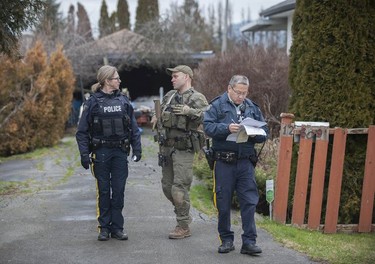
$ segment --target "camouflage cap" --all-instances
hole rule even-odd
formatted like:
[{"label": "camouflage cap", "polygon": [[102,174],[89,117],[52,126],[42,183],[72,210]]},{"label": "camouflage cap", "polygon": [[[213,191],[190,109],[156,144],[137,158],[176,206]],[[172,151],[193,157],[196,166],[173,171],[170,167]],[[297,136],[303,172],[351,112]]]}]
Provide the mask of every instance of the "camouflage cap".
[{"label": "camouflage cap", "polygon": [[172,75],[173,72],[181,72],[189,75],[192,80],[193,78],[193,73],[192,69],[188,66],[184,65],[179,65],[174,68],[167,68],[166,71],[169,75]]}]

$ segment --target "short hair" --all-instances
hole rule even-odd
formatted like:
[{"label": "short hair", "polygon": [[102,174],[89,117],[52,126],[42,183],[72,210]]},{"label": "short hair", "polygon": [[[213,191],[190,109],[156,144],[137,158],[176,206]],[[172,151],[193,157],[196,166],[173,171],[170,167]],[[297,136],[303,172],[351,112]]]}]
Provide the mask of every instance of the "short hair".
[{"label": "short hair", "polygon": [[237,84],[243,84],[249,86],[249,80],[246,76],[242,75],[234,75],[231,79],[229,83],[230,86],[233,87]]}]

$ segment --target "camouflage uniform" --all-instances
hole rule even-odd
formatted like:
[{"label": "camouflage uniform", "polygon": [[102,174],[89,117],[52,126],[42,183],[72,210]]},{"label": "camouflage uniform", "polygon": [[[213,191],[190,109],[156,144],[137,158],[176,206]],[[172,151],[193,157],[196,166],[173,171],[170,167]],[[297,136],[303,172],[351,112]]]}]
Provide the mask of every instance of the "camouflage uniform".
[{"label": "camouflage uniform", "polygon": [[[203,132],[199,130],[203,120],[203,112],[208,105],[207,101],[204,95],[194,90],[194,88],[190,88],[181,95],[175,90],[170,90],[164,97],[161,106],[161,121],[163,128],[165,140],[160,145],[159,160],[161,156],[164,160],[162,167],[162,188],[165,195],[175,207],[176,218],[178,227],[187,228],[192,220],[189,213],[190,205],[189,191],[193,178],[192,164],[194,157],[194,153],[199,151],[203,147],[204,141],[204,136]],[[188,115],[177,115],[173,113],[172,108],[176,105],[188,105],[191,109]]]}]

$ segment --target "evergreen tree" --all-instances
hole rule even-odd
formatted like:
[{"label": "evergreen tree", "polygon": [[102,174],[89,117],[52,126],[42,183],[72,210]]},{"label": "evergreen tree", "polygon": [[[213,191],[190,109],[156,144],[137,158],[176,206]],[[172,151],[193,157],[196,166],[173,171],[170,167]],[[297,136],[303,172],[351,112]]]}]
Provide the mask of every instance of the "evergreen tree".
[{"label": "evergreen tree", "polygon": [[70,34],[75,34],[75,12],[74,5],[70,5],[69,8],[67,19],[67,33]]},{"label": "evergreen tree", "polygon": [[118,27],[117,28],[118,20],[117,12],[113,12],[109,18],[110,24],[109,31],[108,29],[109,34],[111,34],[117,31]]},{"label": "evergreen tree", "polygon": [[136,11],[136,19],[134,32],[139,32],[142,26],[151,21],[154,22],[159,18],[159,9],[158,0],[138,0],[138,5]]},{"label": "evergreen tree", "polygon": [[127,0],[118,0],[117,9],[117,14],[118,26],[120,30],[123,29],[129,29],[130,31],[130,15]]},{"label": "evergreen tree", "polygon": [[59,13],[60,3],[56,3],[56,0],[45,0],[45,8],[41,18],[39,22],[36,26],[34,30],[34,41],[42,41],[43,46],[48,55],[56,48],[56,43],[64,42],[64,34],[66,31],[66,23],[63,17],[61,11]]},{"label": "evergreen tree", "polygon": [[83,5],[81,5],[78,1],[77,6],[78,4],[77,18],[78,16],[77,34],[82,37],[87,41],[91,41],[94,40],[92,33],[92,31],[90,21],[86,11]]},{"label": "evergreen tree", "polygon": [[105,0],[103,0],[102,3],[102,5],[100,10],[99,29],[99,38],[101,38],[110,34],[111,30],[111,21],[108,14],[108,10],[107,5]]},{"label": "evergreen tree", "polygon": [[52,40],[56,39],[62,30],[61,30],[64,26],[62,15],[59,11],[58,11],[60,7],[60,3],[56,3],[56,0],[46,0],[45,3],[45,9],[40,20],[35,29],[36,36],[37,34],[39,38],[41,37],[48,41],[48,40]]},{"label": "evergreen tree", "polygon": [[[48,132],[48,140],[44,137],[40,139],[47,141],[43,144],[50,146],[55,144],[64,136],[65,126],[69,116],[71,109],[73,93],[75,86],[75,80],[72,67],[69,61],[65,56],[63,50],[63,45],[58,45],[57,50],[52,53],[46,70],[42,73],[42,77],[48,82],[48,89],[46,89],[44,96],[48,99],[49,103],[53,106],[51,111],[52,119],[47,119],[43,122],[44,126],[43,131]],[[50,120],[53,120],[54,126],[50,126]]]},{"label": "evergreen tree", "polygon": [[[293,20],[293,44],[291,49],[289,82],[292,90],[292,95],[290,103],[290,112],[295,114],[296,120],[317,121],[328,121],[331,127],[346,127],[350,128],[367,127],[375,122],[375,70],[374,66],[375,50],[375,35],[372,24],[375,20],[375,2],[371,0],[333,1],[317,1],[301,0],[296,2],[296,8]],[[363,174],[364,155],[367,138],[361,135],[348,136],[342,191],[341,210],[339,219],[341,223],[347,223],[357,219],[360,206],[360,196],[361,190],[359,182]]]},{"label": "evergreen tree", "polygon": [[191,48],[193,51],[210,50],[213,48],[212,37],[207,30],[209,28],[206,24],[204,18],[202,17],[200,9],[197,0],[185,0],[182,8],[183,12],[181,16],[185,24],[185,33],[189,36]]},{"label": "evergreen tree", "polygon": [[37,41],[34,47],[27,52],[23,61],[0,57],[0,105],[4,106],[0,112],[0,156],[6,156],[31,151],[37,148],[51,146],[57,143],[63,135],[70,110],[72,96],[75,85],[74,84],[75,80],[72,68],[68,60],[64,54],[61,45],[56,52],[51,53],[51,58],[48,63],[47,54],[41,42]]},{"label": "evergreen tree", "polygon": [[17,45],[19,37],[20,37],[23,31],[28,29],[37,23],[38,19],[43,12],[45,7],[44,0],[21,0],[17,1],[0,1],[0,9],[2,13],[0,17],[0,53],[4,53],[10,55],[14,55],[18,54]]}]

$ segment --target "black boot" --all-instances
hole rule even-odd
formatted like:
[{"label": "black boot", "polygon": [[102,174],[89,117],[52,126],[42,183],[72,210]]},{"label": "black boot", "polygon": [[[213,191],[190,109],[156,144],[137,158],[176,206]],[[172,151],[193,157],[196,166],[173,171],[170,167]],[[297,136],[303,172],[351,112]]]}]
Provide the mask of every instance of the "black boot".
[{"label": "black boot", "polygon": [[234,250],[235,248],[232,241],[224,241],[220,247],[219,245],[218,252],[219,253],[229,253],[229,252]]},{"label": "black boot", "polygon": [[116,239],[119,240],[128,240],[128,235],[122,232],[122,231],[119,231],[111,233],[111,237]]},{"label": "black boot", "polygon": [[243,254],[254,255],[262,253],[262,252],[261,248],[257,246],[254,244],[245,244],[247,245],[242,245],[242,247],[240,253]]},{"label": "black boot", "polygon": [[109,239],[109,232],[106,230],[101,230],[98,236],[98,240],[101,241],[108,241]]}]

